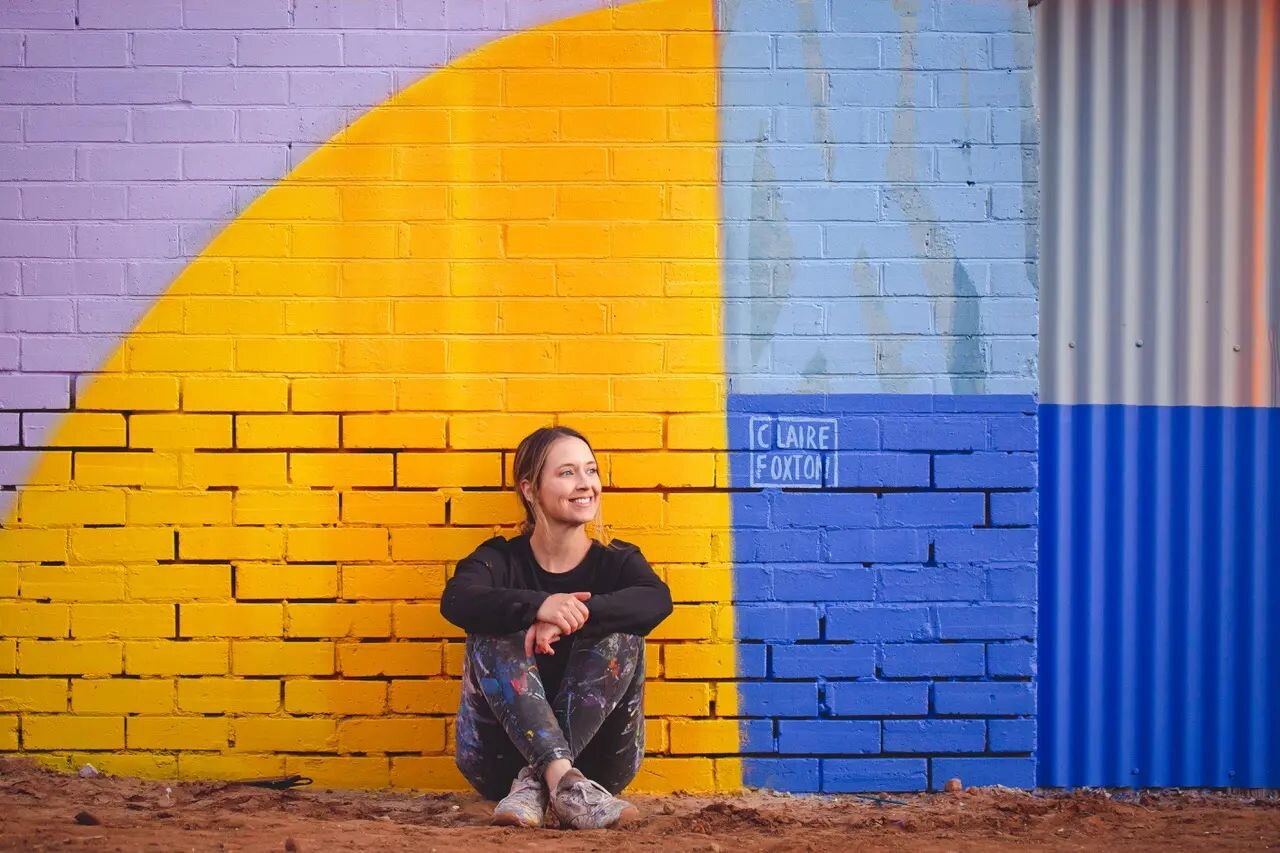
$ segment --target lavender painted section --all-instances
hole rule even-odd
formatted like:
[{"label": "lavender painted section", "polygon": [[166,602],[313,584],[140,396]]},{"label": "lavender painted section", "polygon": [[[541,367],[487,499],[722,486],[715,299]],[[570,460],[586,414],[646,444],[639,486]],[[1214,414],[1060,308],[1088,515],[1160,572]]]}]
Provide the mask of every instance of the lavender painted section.
[{"label": "lavender painted section", "polygon": [[[370,108],[450,60],[493,40],[533,26],[614,5],[624,0],[16,0],[0,3],[0,337],[0,411],[67,409],[71,375],[94,370],[184,267],[222,227],[319,145]],[[17,444],[23,433],[11,414],[0,415],[0,443]],[[25,463],[11,456],[6,469],[14,478]]]}]

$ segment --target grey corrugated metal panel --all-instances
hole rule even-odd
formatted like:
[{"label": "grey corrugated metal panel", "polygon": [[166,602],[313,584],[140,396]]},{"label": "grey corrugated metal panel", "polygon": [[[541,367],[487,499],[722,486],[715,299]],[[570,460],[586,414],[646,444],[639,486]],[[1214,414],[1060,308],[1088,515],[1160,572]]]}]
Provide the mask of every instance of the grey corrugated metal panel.
[{"label": "grey corrugated metal panel", "polygon": [[1272,235],[1280,212],[1280,194],[1273,189],[1280,166],[1280,98],[1275,39],[1278,0],[1052,0],[1036,7],[1042,123],[1043,206],[1041,347],[1042,397],[1046,402],[1184,405],[1280,405],[1280,263]]}]

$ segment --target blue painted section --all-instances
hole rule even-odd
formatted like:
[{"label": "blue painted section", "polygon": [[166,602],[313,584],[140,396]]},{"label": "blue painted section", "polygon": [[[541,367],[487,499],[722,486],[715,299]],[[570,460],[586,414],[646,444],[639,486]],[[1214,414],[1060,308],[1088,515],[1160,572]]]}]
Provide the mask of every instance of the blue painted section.
[{"label": "blue painted section", "polygon": [[[730,395],[729,402],[733,497],[735,614],[740,666],[738,692],[746,784],[796,791],[925,790],[938,783],[938,762],[963,755],[970,765],[941,765],[949,772],[969,767],[973,777],[1026,787],[1033,782],[1036,559],[1036,484],[1036,402],[1030,396]],[[761,478],[757,465],[780,454],[800,460]],[[1007,522],[992,516],[993,497],[1013,500]]]},{"label": "blue painted section", "polygon": [[1280,437],[1280,410],[1255,408],[1044,405],[1041,414],[1043,496],[1041,506],[1039,784],[1049,786],[1141,786],[1280,787]]}]

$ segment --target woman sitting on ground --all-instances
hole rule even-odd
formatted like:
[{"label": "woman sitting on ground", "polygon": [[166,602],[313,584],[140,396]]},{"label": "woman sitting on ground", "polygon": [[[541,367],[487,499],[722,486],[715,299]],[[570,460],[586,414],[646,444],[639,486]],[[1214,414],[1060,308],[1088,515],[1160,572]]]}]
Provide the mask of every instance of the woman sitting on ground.
[{"label": "woman sitting on ground", "polygon": [[644,637],[672,611],[670,592],[636,547],[616,540],[606,545],[588,536],[587,524],[601,530],[601,483],[593,451],[584,436],[567,427],[541,428],[519,442],[514,461],[516,491],[526,515],[521,534],[511,539],[491,538],[458,565],[443,594],[440,608],[445,618],[467,632],[462,697],[456,724],[456,765],[484,797],[498,800],[494,824],[541,827],[549,803],[562,828],[608,828],[638,818],[637,808],[616,796],[637,774],[644,753]]}]

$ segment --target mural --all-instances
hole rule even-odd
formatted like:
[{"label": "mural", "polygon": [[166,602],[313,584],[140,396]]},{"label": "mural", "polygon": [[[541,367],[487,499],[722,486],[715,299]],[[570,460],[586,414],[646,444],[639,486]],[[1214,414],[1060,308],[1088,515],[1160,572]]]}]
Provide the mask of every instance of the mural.
[{"label": "mural", "polygon": [[[962,775],[968,784],[1034,784],[1037,513],[1035,127],[1031,106],[1029,14],[1023,3],[646,1],[593,10],[549,4],[539,12],[586,12],[537,27],[513,4],[477,4],[442,68],[419,80],[420,41],[396,41],[415,79],[371,109],[347,112],[285,176],[252,199],[159,293],[98,365],[73,366],[46,343],[48,369],[80,371],[70,412],[32,415],[26,398],[14,502],[0,536],[0,749],[19,749],[54,765],[190,779],[299,773],[341,786],[463,788],[449,753],[462,639],[438,614],[438,596],[454,560],[516,520],[508,451],[534,426],[563,422],[586,432],[602,455],[610,532],[640,545],[673,589],[677,610],[649,639],[647,758],[636,788],[709,790],[758,785],[796,791],[916,790]],[[316,98],[343,77],[297,73],[285,98]],[[236,47],[286,65],[292,53],[254,33]],[[491,14],[511,33],[478,46]],[[350,63],[364,41],[347,33],[342,54]]]}]

